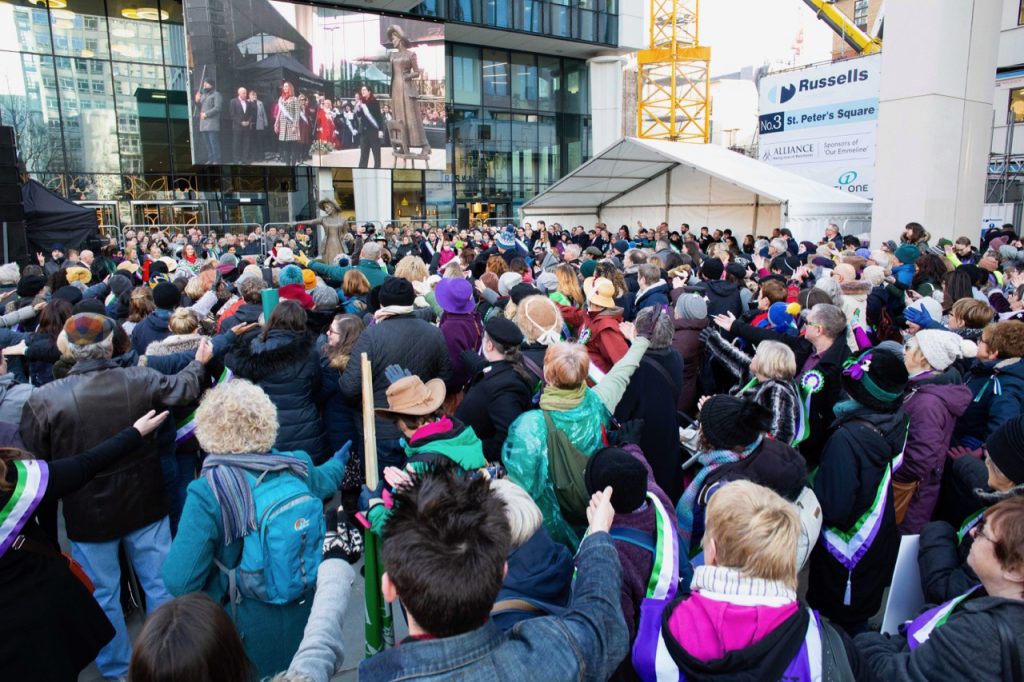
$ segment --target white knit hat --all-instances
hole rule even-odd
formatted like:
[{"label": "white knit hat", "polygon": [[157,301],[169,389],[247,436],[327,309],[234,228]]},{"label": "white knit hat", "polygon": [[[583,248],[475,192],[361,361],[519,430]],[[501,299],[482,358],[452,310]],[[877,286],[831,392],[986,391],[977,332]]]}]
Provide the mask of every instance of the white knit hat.
[{"label": "white knit hat", "polygon": [[508,296],[513,287],[522,282],[522,275],[515,272],[506,272],[500,276],[498,286],[498,292],[500,296]]},{"label": "white knit hat", "polygon": [[914,337],[923,355],[931,367],[938,371],[944,371],[960,357],[975,357],[977,350],[976,345],[970,341],[963,339],[955,333],[941,330],[920,330]]},{"label": "white knit hat", "polygon": [[920,299],[907,304],[907,308],[920,310],[922,309],[926,310],[932,319],[937,322],[941,322],[943,315],[942,304],[934,298],[930,296],[925,296]]}]

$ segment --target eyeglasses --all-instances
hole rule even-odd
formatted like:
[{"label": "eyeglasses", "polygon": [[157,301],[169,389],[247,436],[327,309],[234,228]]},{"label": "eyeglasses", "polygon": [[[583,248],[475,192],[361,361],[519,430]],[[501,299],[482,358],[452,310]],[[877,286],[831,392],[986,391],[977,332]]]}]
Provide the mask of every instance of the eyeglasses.
[{"label": "eyeglasses", "polygon": [[329,335],[340,336],[341,332],[337,330],[332,327],[329,327],[326,332]]},{"label": "eyeglasses", "polygon": [[986,518],[983,515],[976,525],[971,528],[970,533],[975,540],[982,539],[986,540],[991,543],[998,554],[1000,547],[1000,542],[989,535],[985,533]]}]

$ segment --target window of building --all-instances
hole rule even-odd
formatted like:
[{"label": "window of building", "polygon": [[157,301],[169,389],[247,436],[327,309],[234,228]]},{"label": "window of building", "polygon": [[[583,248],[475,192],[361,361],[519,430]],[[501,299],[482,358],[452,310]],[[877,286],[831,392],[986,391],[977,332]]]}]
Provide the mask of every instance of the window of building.
[{"label": "window of building", "polygon": [[93,81],[91,85],[93,93],[98,94],[105,94],[106,90],[104,81]]},{"label": "window of building", "polygon": [[1010,91],[1009,106],[1009,111],[1012,118],[1013,122],[1017,123],[1024,122],[1024,88],[1018,88]]},{"label": "window of building", "polygon": [[464,46],[453,46],[452,51],[451,66],[447,76],[450,84],[454,103],[477,105],[481,104],[481,90],[480,86],[481,74],[480,52],[479,48]]},{"label": "window of building", "polygon": [[99,21],[98,17],[92,16],[83,17],[83,28],[86,30],[98,30],[99,26]]},{"label": "window of building", "polygon": [[486,50],[482,50],[482,58],[483,102],[485,106],[509,106],[510,85],[509,58],[507,52],[498,50]]},{"label": "window of building", "polygon": [[78,92],[82,93],[86,93],[90,92],[90,84],[88,80],[84,79],[77,79],[77,88]]},{"label": "window of building", "polygon": [[1024,25],[1024,0],[1022,0],[1019,7],[1018,18],[1018,25]]},{"label": "window of building", "polygon": [[869,0],[855,0],[854,9],[853,22],[862,30],[867,30],[868,16],[868,10]]},{"label": "window of building", "polygon": [[520,53],[512,53],[511,91],[513,109],[536,109],[538,104],[538,73],[536,57],[532,54]]}]

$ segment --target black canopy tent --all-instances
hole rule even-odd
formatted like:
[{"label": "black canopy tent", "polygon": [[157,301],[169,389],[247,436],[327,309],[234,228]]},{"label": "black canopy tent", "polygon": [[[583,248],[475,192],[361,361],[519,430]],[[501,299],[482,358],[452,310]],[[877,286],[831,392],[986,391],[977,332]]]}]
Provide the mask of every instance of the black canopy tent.
[{"label": "black canopy tent", "polygon": [[333,89],[327,81],[321,78],[293,57],[287,54],[280,53],[272,55],[239,70],[239,77],[244,85],[262,87],[262,91],[275,98],[283,81],[290,81],[298,93],[318,93],[329,97],[333,96]]},{"label": "black canopy tent", "polygon": [[78,205],[65,199],[34,180],[30,180],[21,186],[27,240],[30,252],[41,251],[48,254],[50,247],[55,243],[60,243],[66,248],[79,248],[92,236],[98,233],[98,219],[95,211]]}]

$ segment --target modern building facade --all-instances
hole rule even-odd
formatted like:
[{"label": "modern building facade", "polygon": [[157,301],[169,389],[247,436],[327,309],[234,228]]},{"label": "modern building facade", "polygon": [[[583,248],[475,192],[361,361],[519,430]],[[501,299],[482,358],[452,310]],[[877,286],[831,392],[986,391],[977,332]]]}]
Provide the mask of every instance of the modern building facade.
[{"label": "modern building facade", "polygon": [[[338,1],[324,5],[435,20],[446,24],[448,165],[444,171],[396,170],[383,172],[337,169],[194,165],[189,151],[188,60],[181,3],[174,0],[13,0],[0,3],[0,122],[15,128],[20,154],[29,175],[70,199],[95,206],[106,224],[195,224],[284,222],[313,216],[319,198],[336,198],[346,214],[361,220],[422,219],[442,221],[457,218],[461,208],[475,217],[501,219],[514,215],[518,206],[590,157],[595,148],[595,118],[621,116],[621,65],[617,56],[642,47],[644,3],[629,0],[425,0]],[[610,144],[610,131],[597,144]]]}]

